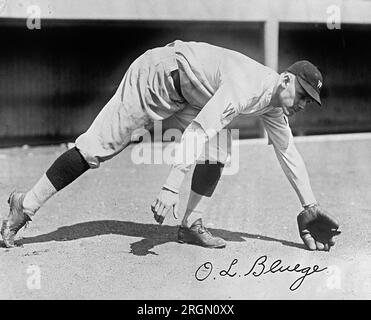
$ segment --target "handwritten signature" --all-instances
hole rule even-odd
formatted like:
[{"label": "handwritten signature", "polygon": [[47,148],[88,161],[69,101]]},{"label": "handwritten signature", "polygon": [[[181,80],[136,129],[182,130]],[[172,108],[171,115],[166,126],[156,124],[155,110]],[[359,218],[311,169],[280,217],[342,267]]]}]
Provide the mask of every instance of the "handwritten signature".
[{"label": "handwritten signature", "polygon": [[[222,269],[219,273],[219,277],[231,277],[229,278],[239,277],[243,276],[246,277],[250,275],[256,277],[260,277],[267,274],[284,273],[284,272],[291,273],[298,273],[302,275],[293,282],[289,287],[290,290],[293,291],[297,290],[303,283],[306,278],[316,273],[320,273],[327,269],[327,267],[321,268],[317,265],[309,266],[301,266],[299,263],[294,266],[289,265],[285,266],[283,265],[282,260],[278,259],[271,263],[271,264],[267,262],[268,258],[265,254],[256,259],[249,271],[243,274],[237,274],[236,267],[238,263],[238,259],[233,259],[226,269]],[[205,281],[212,274],[214,267],[212,262],[206,262],[199,266],[195,273],[195,278],[199,281]]]}]

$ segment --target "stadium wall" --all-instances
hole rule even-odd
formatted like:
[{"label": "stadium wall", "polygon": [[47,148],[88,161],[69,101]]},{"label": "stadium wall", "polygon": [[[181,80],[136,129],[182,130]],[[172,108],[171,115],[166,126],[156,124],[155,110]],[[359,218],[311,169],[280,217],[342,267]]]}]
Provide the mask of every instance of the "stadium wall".
[{"label": "stadium wall", "polygon": [[[0,54],[0,145],[27,143],[35,144],[71,140],[86,129],[99,111],[114,93],[126,69],[135,58],[149,48],[163,45],[175,39],[204,41],[237,50],[282,71],[295,60],[306,59],[313,61],[324,73],[325,83],[323,95],[325,108],[309,108],[303,113],[290,120],[294,133],[298,135],[320,133],[371,131],[370,92],[370,62],[367,56],[370,50],[371,22],[371,1],[346,0],[330,1],[305,0],[301,1],[285,0],[272,2],[266,1],[203,1],[193,0],[172,5],[168,0],[150,1],[112,0],[109,7],[105,1],[72,1],[66,0],[12,1],[1,7],[5,0],[0,0],[0,36],[2,40]],[[264,135],[258,120],[241,117],[231,125],[240,128],[242,137],[255,137]],[[41,7],[42,27],[39,31],[26,29],[27,7],[36,2]],[[326,24],[327,7],[336,3],[342,10],[341,29],[329,29]],[[172,125],[167,121],[165,128]]]}]

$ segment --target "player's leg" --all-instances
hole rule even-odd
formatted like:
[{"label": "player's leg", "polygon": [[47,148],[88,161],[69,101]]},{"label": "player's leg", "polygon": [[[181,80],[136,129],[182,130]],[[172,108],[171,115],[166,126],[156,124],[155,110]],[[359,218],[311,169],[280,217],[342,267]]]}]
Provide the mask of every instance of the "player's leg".
[{"label": "player's leg", "polygon": [[224,164],[219,162],[213,163],[207,161],[204,163],[197,163],[194,170],[192,178],[191,189],[185,214],[178,232],[178,241],[182,243],[189,243],[211,248],[222,248],[226,246],[225,242],[222,238],[214,236],[203,225],[202,219],[208,207],[212,195],[220,179]]},{"label": "player's leg", "polygon": [[224,165],[223,163],[219,162],[210,162],[209,160],[196,164],[193,172],[191,185],[191,189],[186,210],[182,222],[182,227],[189,227],[196,221],[202,218],[210,202],[211,198],[220,179]]},{"label": "player's leg", "polygon": [[87,162],[76,147],[75,147],[61,154],[42,176],[34,186],[25,194],[23,204],[24,212],[28,215],[32,217],[45,202],[55,194],[74,181],[90,168]]},{"label": "player's leg", "polygon": [[232,137],[229,130],[222,130],[216,137],[206,144],[206,149],[199,160],[195,167],[192,178],[191,191],[186,211],[181,226],[188,227],[197,220],[201,218],[207,207],[210,200],[219,181],[225,164],[231,152]]},{"label": "player's leg", "polygon": [[[207,247],[220,248],[225,246],[225,241],[221,238],[212,236],[203,225],[202,219],[205,214],[215,189],[220,179],[224,165],[230,152],[231,142],[231,136],[229,130],[225,130],[220,133],[206,145],[205,151],[197,163],[193,172],[191,188],[186,210],[182,220],[181,226],[178,233],[178,241],[184,243],[191,243]],[[175,114],[173,118],[176,122],[178,127],[184,129],[187,127],[198,113],[199,109],[189,105],[180,112]]]},{"label": "player's leg", "polygon": [[[59,156],[31,190],[26,193],[23,203],[24,210],[29,216],[33,216],[40,207],[51,197],[74,181],[90,168],[98,168],[102,162],[112,158],[127,147],[130,143],[133,126],[129,117],[119,116],[121,106],[118,98],[118,94],[117,93],[103,109],[94,121],[89,130],[77,138],[75,147],[65,152]],[[119,121],[123,122],[121,125]]]},{"label": "player's leg", "polygon": [[31,189],[26,194],[15,192],[11,194],[8,201],[10,206],[10,211],[8,217],[3,221],[1,232],[5,245],[8,247],[14,246],[14,238],[16,234],[31,218],[45,202],[58,192],[74,181],[90,168],[97,168],[101,162],[105,161],[113,157],[124,149],[130,144],[131,138],[131,134],[137,129],[151,126],[151,121],[149,117],[142,109],[138,101],[140,98],[135,95],[135,90],[124,85],[129,82],[128,76],[136,76],[136,70],[129,69],[115,94],[101,111],[87,131],[76,139],[76,146],[59,156],[46,172]]}]

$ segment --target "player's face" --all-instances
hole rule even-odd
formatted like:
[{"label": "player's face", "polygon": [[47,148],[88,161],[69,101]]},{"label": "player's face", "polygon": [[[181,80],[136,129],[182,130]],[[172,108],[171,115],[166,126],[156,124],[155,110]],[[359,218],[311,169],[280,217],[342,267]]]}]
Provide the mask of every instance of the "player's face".
[{"label": "player's face", "polygon": [[283,110],[284,114],[287,116],[291,116],[297,112],[305,109],[306,104],[312,102],[312,100],[307,94],[299,83],[294,75],[290,74],[286,74],[283,79],[282,86],[281,90],[279,94],[280,106]]}]

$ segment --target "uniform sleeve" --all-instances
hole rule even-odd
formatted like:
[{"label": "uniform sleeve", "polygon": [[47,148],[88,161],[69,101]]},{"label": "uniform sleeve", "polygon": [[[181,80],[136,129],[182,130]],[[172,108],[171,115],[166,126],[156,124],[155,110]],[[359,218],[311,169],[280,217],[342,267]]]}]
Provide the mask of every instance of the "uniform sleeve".
[{"label": "uniform sleeve", "polygon": [[185,175],[196,161],[202,154],[208,141],[209,141],[235,118],[240,112],[242,105],[235,89],[230,88],[226,85],[222,85],[211,98],[192,122],[186,129],[182,136],[181,141],[176,150],[173,165],[167,180],[164,186],[169,189],[178,192]]},{"label": "uniform sleeve", "polygon": [[261,117],[268,135],[269,144],[273,144],[277,158],[285,174],[298,196],[300,201],[303,206],[316,203],[316,200],[312,191],[307,171],[303,160],[295,146],[291,130],[289,126],[287,117],[283,114],[282,110],[278,109]]},{"label": "uniform sleeve", "polygon": [[241,89],[235,86],[227,84],[222,84],[221,86],[207,103],[193,121],[199,124],[206,134],[209,139],[213,138],[213,137],[231,122],[241,111],[243,108],[243,104],[248,100],[243,98]]}]

